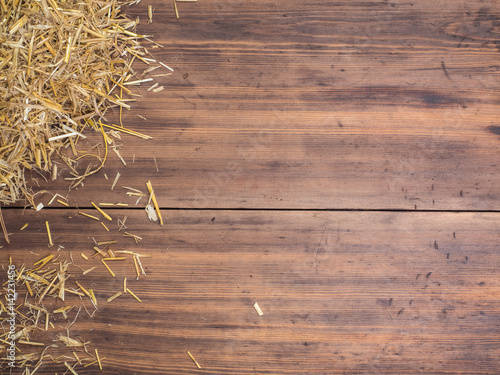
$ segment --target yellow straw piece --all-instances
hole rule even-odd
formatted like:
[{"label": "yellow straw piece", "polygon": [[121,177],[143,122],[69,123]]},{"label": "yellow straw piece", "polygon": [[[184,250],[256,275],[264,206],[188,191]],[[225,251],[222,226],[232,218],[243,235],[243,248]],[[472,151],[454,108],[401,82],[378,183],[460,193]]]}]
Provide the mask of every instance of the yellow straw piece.
[{"label": "yellow straw piece", "polygon": [[176,2],[176,0],[174,0],[173,2],[174,4],[174,8],[177,21],[179,18],[179,14]]},{"label": "yellow straw piece", "polygon": [[88,290],[91,296],[91,298],[95,306],[97,306],[97,300],[95,296],[94,291],[91,289]]},{"label": "yellow straw piece", "polygon": [[[83,366],[84,368],[89,367],[99,362],[96,360],[93,361]],[[105,360],[108,357],[102,357],[104,358],[100,358],[100,360],[101,362]]]},{"label": "yellow straw piece", "polygon": [[127,287],[127,292],[133,296],[138,302],[143,302],[128,288]]},{"label": "yellow straw piece", "polygon": [[94,246],[93,249],[98,253],[104,257],[105,257],[108,255],[96,246]]},{"label": "yellow straw piece", "polygon": [[107,299],[107,301],[108,303],[113,301],[115,299],[123,294],[124,293],[120,291],[116,293],[112,296]]},{"label": "yellow straw piece", "polygon": [[188,350],[187,353],[192,360],[194,362],[198,369],[201,369],[201,367],[194,357],[193,356]]},{"label": "yellow straw piece", "polygon": [[61,204],[67,207],[69,207],[69,204],[59,199],[56,200],[56,201]]},{"label": "yellow straw piece", "polygon": [[28,223],[24,224],[20,229],[20,231],[21,231],[28,227]]},{"label": "yellow straw piece", "polygon": [[101,241],[97,243],[98,246],[105,245],[115,244],[118,242],[115,240],[112,240],[108,241]]},{"label": "yellow straw piece", "polygon": [[105,229],[105,230],[109,232],[109,230],[107,226],[102,222],[100,222],[101,224]]},{"label": "yellow straw piece", "polygon": [[145,139],[152,139],[152,137],[135,131],[122,127],[117,126],[113,125],[105,124],[101,124],[105,127],[118,131],[123,132],[127,134],[132,135]]},{"label": "yellow straw piece", "polygon": [[39,264],[41,264],[40,267],[42,267],[51,260],[54,256],[55,255],[51,254],[34,263],[33,265],[35,266]]},{"label": "yellow straw piece", "polygon": [[92,299],[92,296],[87,289],[86,289],[77,281],[75,281],[76,285],[82,290],[82,292],[90,298]]},{"label": "yellow straw piece", "polygon": [[46,224],[46,228],[49,241],[49,247],[53,246],[53,245],[50,229],[48,221],[46,221],[45,224]]},{"label": "yellow straw piece", "polygon": [[78,213],[83,216],[90,218],[94,220],[100,221],[99,218],[96,217],[92,215],[79,211]]},{"label": "yellow straw piece", "polygon": [[133,258],[136,271],[137,275],[137,279],[141,278],[140,277],[140,273],[138,264],[137,259],[137,258],[135,255]]},{"label": "yellow straw piece", "polygon": [[109,268],[109,267],[104,260],[105,259],[101,259],[101,260],[103,264],[107,269],[114,278],[115,276],[114,272]]},{"label": "yellow straw piece", "polygon": [[28,341],[20,339],[16,342],[20,344],[21,344],[37,346],[45,346],[45,344],[44,343],[40,343],[31,341]]},{"label": "yellow straw piece", "polygon": [[160,225],[163,226],[163,220],[161,214],[156,198],[152,185],[150,181],[149,180],[146,184],[152,200],[159,219],[160,221]]},{"label": "yellow straw piece", "polygon": [[100,370],[102,371],[102,366],[99,356],[97,349],[95,349],[96,359],[97,359]]},{"label": "yellow straw piece", "polygon": [[107,220],[112,221],[112,218],[107,214],[93,202],[91,202],[91,203],[95,209],[99,211]]},{"label": "yellow straw piece", "polygon": [[78,375],[78,374],[73,368],[72,366],[71,368],[71,364],[70,366],[66,360],[64,363],[65,365],[68,369],[73,375]]},{"label": "yellow straw piece", "polygon": [[94,270],[95,269],[97,268],[95,267],[93,267],[84,271],[83,272],[82,274],[85,275]]},{"label": "yellow straw piece", "polygon": [[29,296],[33,296],[33,294],[32,290],[28,281],[26,279],[25,284],[27,289],[29,294],[31,295]]},{"label": "yellow straw piece", "polygon": [[53,311],[53,313],[60,313],[65,312],[73,308],[73,306],[66,306],[62,307]]}]

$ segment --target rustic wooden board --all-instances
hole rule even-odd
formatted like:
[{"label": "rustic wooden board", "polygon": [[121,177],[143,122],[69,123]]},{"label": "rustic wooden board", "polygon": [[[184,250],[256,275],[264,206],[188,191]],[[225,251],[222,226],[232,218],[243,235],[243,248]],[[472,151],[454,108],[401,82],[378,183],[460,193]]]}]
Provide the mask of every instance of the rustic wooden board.
[{"label": "rustic wooden board", "polygon": [[[175,69],[174,75],[157,79],[166,89],[159,93],[146,92],[122,118],[125,126],[154,136],[150,142],[124,136],[120,148],[127,167],[111,152],[106,166],[69,195],[69,209],[56,203],[38,213],[18,208],[3,208],[12,244],[1,243],[0,264],[5,267],[11,255],[17,265],[34,261],[53,250],[68,258],[70,251],[79,267],[100,266],[81,280],[95,289],[100,305],[93,319],[85,315],[70,332],[89,341],[105,359],[104,370],[77,367],[78,374],[419,374],[497,374],[499,356],[499,213],[499,197],[499,47],[500,3],[493,1],[351,1],[347,2],[210,0],[179,4],[180,21],[174,19],[172,2],[154,0],[125,9],[129,15],[141,17],[140,32],[150,34],[165,47],[151,50],[158,59]],[[132,264],[112,265],[118,277],[112,278],[95,259],[86,263],[79,253],[92,254],[93,240],[117,239],[115,250],[131,250],[153,255],[144,261],[147,277],[134,282]],[[122,184],[145,191],[148,179],[153,182],[166,222],[165,228],[147,220],[143,200],[127,196]],[[108,234],[99,223],[78,215],[75,206],[89,212],[90,201],[129,203],[128,209],[108,210],[114,219]],[[36,184],[49,191],[34,198],[46,204],[55,192],[66,193],[60,182],[46,181],[35,173]],[[126,295],[109,304],[104,300],[120,288],[125,275],[143,304]],[[126,216],[129,231],[145,238],[137,245],[117,231],[116,218]],[[48,250],[44,221],[51,224],[55,246]],[[60,320],[43,338],[51,341],[66,324]],[[64,369],[47,363],[37,374],[63,373]],[[153,24],[147,24],[147,4],[154,5]],[[198,370],[185,351],[190,350],[203,367]],[[252,304],[257,301],[265,313],[259,318]],[[117,171],[122,175],[114,191],[110,189]],[[109,112],[108,121],[117,123],[117,112]],[[100,141],[95,134],[87,145]],[[61,178],[68,175],[61,164]]]},{"label": "rustic wooden board", "polygon": [[[150,1],[155,10],[152,24],[147,24],[147,3],[125,9],[128,13],[141,19],[140,32],[152,35],[164,48],[150,49],[156,57],[176,70],[173,76],[156,78],[166,89],[159,93],[146,92],[147,85],[141,90],[144,95],[124,117],[124,125],[154,136],[149,142],[125,137],[121,148],[127,167],[112,156],[104,172],[113,177],[119,170],[129,186],[142,187],[147,179],[153,179],[157,186],[160,204],[164,207],[183,208],[237,208],[499,210],[500,125],[498,108],[500,83],[498,76],[500,3],[495,1],[343,2],[285,1],[207,1],[179,4],[181,20],[175,20],[171,2]],[[109,201],[123,200],[123,190],[112,192],[101,174],[88,179],[84,190],[70,198],[83,207],[96,194]],[[47,186],[53,192],[59,185],[52,183]]]},{"label": "rustic wooden board", "polygon": [[[454,213],[209,211],[173,210],[164,212],[166,227],[150,223],[142,210],[108,211],[114,220],[108,233],[96,222],[75,214],[75,209],[27,211],[21,217],[18,210],[3,210],[11,236],[11,244],[2,249],[0,261],[5,265],[10,255],[16,265],[32,262],[49,253],[44,225],[47,219],[51,225],[55,245],[62,257],[73,256],[75,263],[85,269],[97,264],[97,270],[78,278],[82,284],[95,289],[100,306],[92,320],[84,315],[69,331],[91,342],[89,350],[96,348],[105,360],[103,373],[110,374],[387,374],[492,374],[498,372],[500,335],[499,326],[500,255],[498,251],[500,215],[495,213]],[[117,276],[113,279],[97,260],[84,261],[79,254],[92,255],[92,236],[98,241],[117,239],[114,250],[130,250],[153,255],[144,261],[147,276],[138,281],[133,280],[133,266],[112,265]],[[104,300],[121,288],[123,276],[129,277],[129,287],[144,301],[140,304],[128,295],[108,304]],[[137,245],[129,238],[123,238],[116,228],[116,219],[126,214],[129,231],[143,236],[143,241]],[[67,324],[59,320],[46,336],[53,338]],[[61,367],[47,365],[37,374],[62,373]],[[76,367],[78,374],[100,374],[99,369]],[[198,371],[187,355],[188,349],[203,367]],[[265,314],[260,318],[252,306],[257,301]],[[29,225],[22,233],[18,229],[27,221]],[[47,298],[46,304],[60,305]]]}]

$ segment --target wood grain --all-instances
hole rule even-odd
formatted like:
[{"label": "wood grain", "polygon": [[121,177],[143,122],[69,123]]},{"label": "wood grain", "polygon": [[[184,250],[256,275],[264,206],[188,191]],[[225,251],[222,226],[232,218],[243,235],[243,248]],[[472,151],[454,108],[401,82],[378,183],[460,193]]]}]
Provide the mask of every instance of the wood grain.
[{"label": "wood grain", "polygon": [[[151,35],[165,47],[151,50],[156,57],[176,70],[173,76],[158,78],[166,89],[158,94],[142,90],[143,96],[124,117],[124,125],[154,136],[149,142],[125,137],[120,151],[128,164],[125,168],[116,157],[111,157],[104,172],[110,175],[120,172],[129,185],[142,186],[147,179],[155,179],[161,206],[176,208],[413,209],[438,210],[499,210],[498,176],[500,131],[498,107],[498,28],[500,5],[495,1],[347,2],[292,1],[207,1],[180,5],[180,21],[175,20],[170,2],[151,1],[154,11],[153,24],[140,23],[140,31]],[[122,192],[102,188],[107,184],[101,175],[88,179],[85,190],[71,198],[80,206],[85,206],[96,191],[106,200],[122,200]],[[131,15],[146,21],[146,4],[125,9]],[[61,185],[52,183],[47,188],[53,192]]]},{"label": "wood grain", "polygon": [[[12,244],[1,241],[0,264],[29,264],[52,252],[73,260],[82,268],[98,267],[80,280],[95,289],[100,306],[92,319],[85,312],[70,333],[90,341],[104,359],[104,370],[77,367],[78,374],[418,374],[497,374],[499,359],[499,208],[499,88],[498,74],[500,3],[491,0],[455,1],[276,1],[206,0],[194,3],[179,3],[180,20],[175,20],[172,1],[154,0],[125,9],[129,16],[140,18],[139,32],[151,35],[165,47],[150,50],[161,61],[175,69],[173,76],[157,78],[166,89],[156,94],[141,87],[142,96],[123,117],[124,126],[154,136],[150,142],[124,136],[119,147],[126,166],[111,152],[105,168],[68,195],[69,209],[56,203],[36,213],[19,205],[2,209]],[[114,279],[94,257],[87,263],[79,254],[91,255],[94,240],[118,240],[113,250],[132,250],[154,256],[143,261],[148,275],[136,281],[132,264],[113,265]],[[146,200],[127,196],[123,185],[146,191],[146,180],[153,183],[167,225],[149,222],[143,209]],[[107,210],[113,218],[109,233],[97,222],[77,214],[78,208],[90,213],[90,202],[128,203],[128,208]],[[35,174],[27,176],[29,183],[47,191],[36,196],[35,201],[47,204],[55,192],[67,195],[67,185]],[[125,275],[143,303],[125,295],[110,303],[104,301],[121,287]],[[128,230],[145,238],[138,245],[118,231],[117,219],[126,216]],[[57,317],[54,329],[36,334],[50,343],[68,323]],[[65,369],[47,362],[36,374],[64,373]],[[100,142],[98,134],[91,134],[81,147],[82,151]],[[49,250],[44,222],[50,223],[55,245]],[[147,5],[154,6],[153,23],[147,24]],[[252,305],[257,301],[265,314],[260,318]],[[107,121],[117,123],[117,112],[109,111]],[[187,355],[188,349],[201,365],[199,370]],[[114,190],[110,190],[117,172],[122,175]],[[60,178],[69,176],[61,163]],[[85,299],[74,304],[90,307]],[[85,159],[76,167],[85,171]],[[7,280],[2,267],[0,282]],[[59,302],[45,301],[55,308]]]},{"label": "wood grain", "polygon": [[[108,233],[96,222],[75,214],[75,210],[57,210],[27,211],[21,218],[16,210],[4,210],[13,243],[2,250],[3,264],[11,255],[16,265],[35,260],[49,253],[43,221],[48,220],[53,228],[55,247],[64,246],[59,252],[63,258],[72,253],[75,264],[85,269],[97,264],[98,269],[79,279],[81,283],[95,288],[100,307],[92,320],[85,315],[71,329],[71,334],[91,341],[90,349],[97,348],[104,361],[104,373],[109,374],[357,374],[491,374],[497,372],[500,310],[498,303],[500,258],[497,247],[500,215],[491,213],[296,212],[220,211],[165,211],[167,228],[149,222],[143,210],[127,210],[129,231],[145,238],[138,246],[113,228],[123,211],[109,211],[114,220]],[[138,281],[133,280],[134,268],[114,265],[115,279],[96,260],[84,261],[78,253],[92,254],[93,239],[98,241],[116,239],[114,250],[130,250],[152,255],[152,259],[143,259],[147,276]],[[120,297],[110,304],[103,301],[120,288],[123,276],[129,277],[129,286],[143,300],[141,304],[130,297]],[[101,373],[96,368],[76,369],[80,375]],[[203,367],[198,371],[187,355],[188,349]],[[46,374],[62,371],[50,364],[39,373]],[[66,324],[60,321],[47,334],[51,337]],[[260,318],[252,306],[257,301],[265,314]],[[30,224],[22,233],[17,229],[26,222]]]}]

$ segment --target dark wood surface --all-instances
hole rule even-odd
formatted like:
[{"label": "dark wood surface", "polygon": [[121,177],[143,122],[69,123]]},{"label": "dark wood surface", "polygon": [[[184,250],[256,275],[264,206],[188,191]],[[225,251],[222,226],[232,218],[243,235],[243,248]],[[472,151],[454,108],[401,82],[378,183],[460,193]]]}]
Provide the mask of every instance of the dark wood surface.
[{"label": "dark wood surface", "polygon": [[[139,245],[113,231],[107,232],[96,222],[75,214],[75,210],[38,212],[26,211],[22,219],[31,225],[22,232],[13,229],[9,253],[14,259],[37,260],[49,253],[44,223],[47,218],[51,224],[55,247],[64,246],[59,252],[66,260],[71,252],[76,265],[86,269],[97,265],[96,271],[75,278],[84,286],[95,285],[99,309],[92,320],[85,315],[71,328],[71,335],[83,337],[105,357],[104,366],[106,374],[185,374],[197,372],[211,374],[450,374],[498,374],[500,258],[498,254],[500,215],[491,213],[342,212],[183,211],[173,210],[165,212],[166,226],[162,228],[149,222],[143,211],[127,211],[130,231],[143,237]],[[126,249],[153,256],[143,260],[147,276],[135,282],[133,268],[114,265],[115,279],[95,260],[83,261],[79,252],[91,255],[94,244],[91,236],[97,241],[119,240],[112,250]],[[122,277],[128,277],[128,286],[142,299],[141,304],[129,296],[123,296],[110,303],[104,301],[121,288]],[[59,321],[44,337],[55,337],[66,324]],[[17,212],[10,210],[4,214],[9,222],[18,221]],[[198,371],[187,355],[188,349],[203,367]],[[260,317],[252,306],[257,301],[265,314]],[[113,218],[122,217],[123,211],[109,210]],[[99,373],[94,368],[80,373]],[[81,274],[75,265],[74,274]],[[53,302],[54,308],[62,303]]]},{"label": "dark wood surface", "polygon": [[[153,35],[165,48],[150,49],[156,57],[176,70],[174,76],[159,78],[167,89],[157,94],[142,89],[143,97],[124,118],[124,125],[153,135],[154,141],[142,142],[125,137],[121,150],[128,168],[118,163],[108,163],[108,174],[122,173],[128,184],[142,186],[147,179],[155,178],[161,206],[176,208],[375,209],[499,210],[498,176],[500,131],[498,112],[498,28],[500,5],[497,1],[341,2],[290,1],[204,1],[194,4],[179,4],[181,20],[176,22],[170,2],[151,2],[155,10],[152,24],[146,23],[144,4],[126,10],[141,19],[140,31]],[[70,197],[80,205],[86,205],[96,190],[107,199],[117,199],[119,193],[104,189],[100,178],[88,180],[86,190]],[[161,173],[155,173],[154,156]]]},{"label": "dark wood surface", "polygon": [[[499,250],[500,206],[498,165],[500,161],[499,68],[500,3],[493,1],[343,2],[206,0],[195,3],[178,3],[180,20],[175,19],[172,2],[152,1],[125,9],[130,16],[141,18],[140,30],[165,47],[150,50],[158,59],[176,70],[172,76],[158,78],[166,90],[154,94],[141,87],[142,96],[123,117],[124,126],[154,136],[149,142],[124,135],[119,148],[127,167],[112,153],[103,171],[86,180],[84,186],[69,193],[69,208],[55,203],[37,213],[19,206],[2,208],[11,243],[2,242],[0,263],[28,264],[56,251],[82,268],[99,267],[79,280],[93,285],[100,304],[93,318],[84,315],[72,328],[72,333],[88,341],[105,358],[102,372],[96,367],[76,367],[77,374],[499,374],[500,355]],[[132,265],[114,266],[115,279],[94,258],[87,262],[78,254],[92,255],[93,239],[118,241],[113,250],[128,250],[153,255],[143,260],[147,275],[136,282]],[[165,222],[163,227],[147,220],[143,201],[126,195],[125,185],[145,191],[149,179],[155,188]],[[128,208],[106,210],[114,218],[107,233],[99,223],[77,214],[77,206],[90,214],[90,201],[130,204]],[[66,182],[45,181],[36,175],[36,183],[48,191],[35,199],[46,204],[55,192],[67,195]],[[130,278],[130,287],[142,300],[142,304],[125,295],[108,304],[105,300],[120,289],[123,277]],[[118,231],[117,219],[126,216],[128,231],[144,238],[138,245]],[[66,368],[47,362],[36,374],[64,373]],[[38,333],[48,340],[54,339],[66,323],[60,320],[50,331]],[[55,245],[49,250],[44,221],[49,221]],[[154,5],[153,24],[147,24],[147,4]],[[187,354],[188,349],[202,366],[198,370]],[[257,301],[265,314],[260,317],[252,305]],[[117,172],[122,175],[114,190],[110,189]],[[108,121],[117,122],[116,113],[109,113]]]}]

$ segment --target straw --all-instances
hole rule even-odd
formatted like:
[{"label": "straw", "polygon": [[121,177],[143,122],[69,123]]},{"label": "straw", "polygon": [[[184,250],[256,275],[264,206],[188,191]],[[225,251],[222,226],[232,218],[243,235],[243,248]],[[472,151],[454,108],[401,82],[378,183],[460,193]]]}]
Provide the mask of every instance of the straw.
[{"label": "straw", "polygon": [[87,166],[81,174],[71,165],[75,162],[64,152],[66,148],[72,150],[86,129],[92,129],[104,133],[102,128],[107,110],[112,107],[131,108],[122,95],[124,85],[140,84],[152,80],[135,74],[131,66],[136,57],[145,60],[150,53],[139,43],[145,37],[134,32],[138,21],[129,19],[121,13],[123,5],[133,3],[114,0],[67,0],[63,2],[48,0],[23,0],[22,4],[17,0],[2,0],[2,17],[0,27],[0,203],[7,205],[25,197],[31,204],[34,194],[25,179],[25,170],[52,173],[55,178],[53,157],[59,156],[72,170],[72,187],[79,185],[83,179],[95,172],[95,166]]}]

